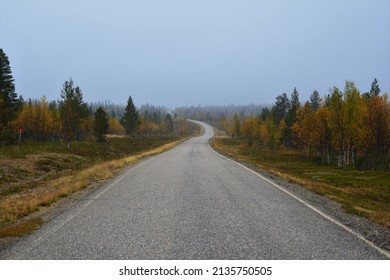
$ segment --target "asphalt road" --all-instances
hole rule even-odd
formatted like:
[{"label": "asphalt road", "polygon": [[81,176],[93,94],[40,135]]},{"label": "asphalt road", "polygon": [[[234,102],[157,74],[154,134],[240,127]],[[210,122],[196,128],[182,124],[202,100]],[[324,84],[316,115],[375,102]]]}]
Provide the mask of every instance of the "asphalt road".
[{"label": "asphalt road", "polygon": [[1,258],[5,259],[382,259],[387,257],[376,249],[346,230],[252,172],[212,151],[208,144],[208,140],[213,134],[211,127],[205,125],[205,132],[203,136],[191,139],[162,154],[147,159],[129,168],[125,172],[31,235],[4,252]]}]

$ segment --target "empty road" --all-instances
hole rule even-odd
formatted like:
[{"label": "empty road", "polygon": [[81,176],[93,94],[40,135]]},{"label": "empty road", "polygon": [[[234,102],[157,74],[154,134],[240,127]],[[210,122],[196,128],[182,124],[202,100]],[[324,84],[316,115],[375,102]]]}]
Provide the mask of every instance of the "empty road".
[{"label": "empty road", "polygon": [[1,258],[6,259],[384,259],[385,255],[357,237],[252,172],[214,152],[208,145],[208,140],[213,134],[212,128],[203,124],[205,129],[204,135],[191,139],[160,155],[148,158],[129,168],[120,175],[61,215],[46,224],[36,232],[2,253]]}]

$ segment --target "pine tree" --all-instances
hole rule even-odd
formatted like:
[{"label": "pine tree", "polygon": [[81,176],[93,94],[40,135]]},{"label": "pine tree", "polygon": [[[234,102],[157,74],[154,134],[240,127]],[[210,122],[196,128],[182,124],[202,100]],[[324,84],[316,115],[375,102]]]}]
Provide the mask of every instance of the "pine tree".
[{"label": "pine tree", "polygon": [[129,136],[133,134],[137,129],[139,125],[139,115],[131,97],[132,96],[129,96],[126,108],[125,109],[125,113],[122,119],[121,118],[121,123],[124,127],[126,132]]},{"label": "pine tree", "polygon": [[285,119],[287,113],[290,109],[291,104],[289,98],[288,98],[286,93],[284,93],[276,97],[276,101],[275,106],[273,106],[272,110],[275,123],[277,124],[284,119]]},{"label": "pine tree", "polygon": [[297,111],[300,106],[299,98],[299,94],[296,88],[294,88],[292,95],[291,93],[291,98],[290,107],[287,113],[286,118],[286,124],[287,126],[291,126],[296,120]]},{"label": "pine tree", "polygon": [[19,105],[19,100],[15,91],[14,78],[13,78],[9,60],[7,56],[1,48],[0,51],[0,130],[5,129],[9,122],[15,118]]},{"label": "pine tree", "polygon": [[167,113],[165,117],[165,121],[164,119],[165,125],[166,127],[168,132],[173,132],[173,122],[172,117],[170,113]]},{"label": "pine tree", "polygon": [[310,97],[310,103],[311,109],[312,111],[316,111],[318,110],[320,106],[321,100],[319,93],[317,90],[314,90]]},{"label": "pine tree", "polygon": [[291,99],[289,108],[285,118],[285,124],[286,126],[282,134],[282,140],[286,146],[294,146],[294,141],[292,133],[292,128],[293,124],[297,121],[297,112],[300,106],[299,98],[299,94],[296,88],[294,88],[293,92],[291,95]]},{"label": "pine tree", "polygon": [[377,96],[379,96],[381,90],[380,90],[377,79],[375,78],[371,86],[370,92],[369,93],[370,97]]},{"label": "pine tree", "polygon": [[94,115],[93,130],[98,142],[104,142],[105,140],[105,136],[108,132],[109,128],[109,121],[108,117],[106,113],[102,107],[99,107],[95,113]]},{"label": "pine tree", "polygon": [[63,84],[63,88],[61,91],[61,96],[62,100],[59,102],[59,106],[62,120],[63,124],[64,133],[69,142],[71,138],[78,139],[79,130],[82,120],[88,117],[89,113],[88,106],[83,100],[83,95],[80,88],[77,86],[75,89],[74,84],[72,79],[71,79]]}]

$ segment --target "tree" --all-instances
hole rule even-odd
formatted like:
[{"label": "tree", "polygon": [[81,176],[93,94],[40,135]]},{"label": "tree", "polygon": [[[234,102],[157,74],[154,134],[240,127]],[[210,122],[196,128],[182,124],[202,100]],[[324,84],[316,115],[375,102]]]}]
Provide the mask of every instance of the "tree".
[{"label": "tree", "polygon": [[254,139],[258,137],[258,124],[256,118],[251,114],[248,118],[243,120],[242,122],[241,135],[246,138],[249,146],[251,146],[253,142]]},{"label": "tree", "polygon": [[58,139],[60,138],[61,132],[61,118],[60,113],[57,102],[55,101],[50,101],[48,109],[51,117],[50,130],[50,134],[51,140]]},{"label": "tree", "polygon": [[380,90],[377,79],[375,78],[371,86],[370,93],[369,91],[370,97],[376,96],[379,96],[381,90]]},{"label": "tree", "polygon": [[10,122],[16,118],[16,114],[19,108],[20,104],[19,100],[15,91],[15,87],[9,60],[7,56],[1,48],[0,51],[0,137],[5,139],[11,143],[13,136],[12,130]]},{"label": "tree", "polygon": [[124,126],[126,133],[130,136],[136,131],[139,126],[140,122],[139,121],[139,115],[131,97],[132,96],[129,96],[126,108],[125,109],[125,113],[122,119],[121,120],[121,124]]},{"label": "tree", "polygon": [[173,132],[173,122],[172,117],[170,113],[167,113],[165,117],[164,124],[164,126],[168,132]]},{"label": "tree", "polygon": [[110,119],[109,117],[109,130],[110,134],[124,134],[125,132],[124,127],[120,124],[120,120],[119,119],[115,117],[111,117]]},{"label": "tree", "polygon": [[310,97],[310,103],[311,109],[312,111],[316,111],[318,110],[320,106],[321,100],[319,93],[317,90],[314,90]]},{"label": "tree", "polygon": [[275,106],[273,106],[272,110],[275,123],[277,124],[284,119],[285,119],[287,113],[290,109],[290,101],[286,93],[284,93],[276,97],[276,101]]},{"label": "tree", "polygon": [[365,161],[364,159],[365,166],[374,170],[381,166],[386,168],[386,162],[387,156],[390,150],[390,104],[387,93],[382,96],[377,96],[375,95],[367,101],[367,110],[364,119],[364,126],[362,130],[364,134],[361,140],[365,155]]},{"label": "tree", "polygon": [[83,120],[89,116],[89,112],[87,104],[83,100],[83,95],[81,90],[78,86],[74,88],[74,82],[70,77],[70,80],[65,82],[61,91],[61,96],[62,100],[59,103],[60,113],[63,125],[63,130],[68,142],[69,147],[69,142],[73,137],[76,141],[79,136],[79,129]]},{"label": "tree", "polygon": [[363,134],[363,117],[365,114],[364,112],[366,108],[362,98],[359,91],[353,82],[347,81],[346,80],[346,84],[344,94],[345,128],[346,145],[345,156],[345,163],[348,165],[355,165],[357,157],[358,151],[358,144],[362,134]]},{"label": "tree", "polygon": [[290,146],[295,146],[294,142],[295,142],[293,138],[292,128],[293,124],[297,121],[297,112],[300,106],[299,98],[299,94],[296,88],[295,87],[291,95],[291,99],[289,108],[285,117],[285,122],[286,126],[284,130],[282,135],[282,139],[285,145]]},{"label": "tree", "polygon": [[108,133],[109,129],[109,121],[108,117],[106,113],[102,107],[99,107],[95,113],[94,115],[93,128],[94,134],[97,138],[98,143],[99,142],[104,142],[105,140],[105,135]]},{"label": "tree", "polygon": [[26,105],[24,105],[16,120],[18,127],[23,128],[27,138],[32,139],[38,141],[44,141],[50,137],[48,136],[52,136],[53,120],[53,116],[49,108],[49,103],[44,95],[40,100],[29,100]]},{"label": "tree", "polygon": [[233,119],[232,127],[233,137],[236,136],[240,136],[241,129],[240,126],[240,120],[237,114],[235,112]]},{"label": "tree", "polygon": [[263,121],[264,121],[271,115],[271,111],[267,108],[269,107],[266,107],[262,108],[261,114],[260,114]]},{"label": "tree", "polygon": [[333,148],[338,154],[338,167],[343,167],[346,161],[345,159],[346,153],[346,119],[345,108],[343,98],[343,94],[338,88],[334,87],[333,88],[329,106],[330,111],[331,115],[329,122],[329,126],[331,130],[332,144]]}]

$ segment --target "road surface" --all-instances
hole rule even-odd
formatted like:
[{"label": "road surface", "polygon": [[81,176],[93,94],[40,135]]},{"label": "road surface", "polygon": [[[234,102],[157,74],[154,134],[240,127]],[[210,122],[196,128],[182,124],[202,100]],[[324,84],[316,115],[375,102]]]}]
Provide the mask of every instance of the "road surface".
[{"label": "road surface", "polygon": [[61,215],[45,225],[39,230],[4,252],[1,258],[12,259],[383,259],[387,256],[343,228],[323,216],[252,172],[214,152],[208,145],[208,140],[213,134],[212,127],[203,124],[205,129],[204,135],[187,141],[164,153],[147,159],[129,168],[119,176]]}]

